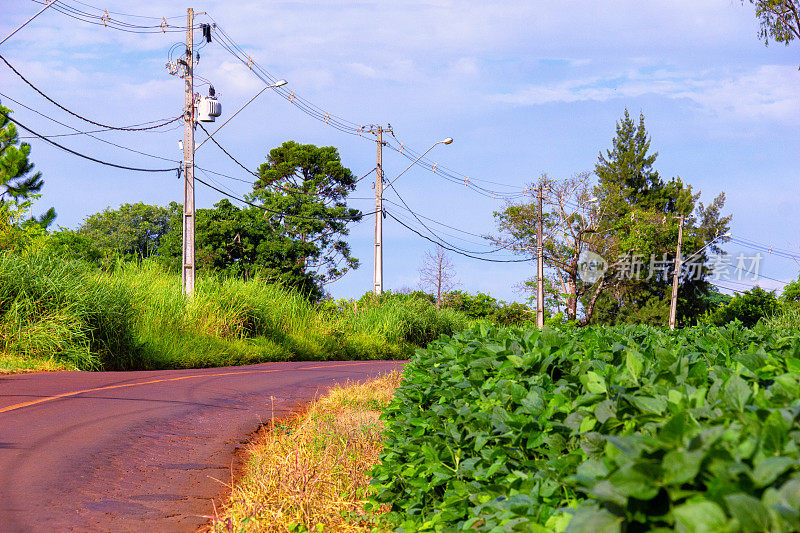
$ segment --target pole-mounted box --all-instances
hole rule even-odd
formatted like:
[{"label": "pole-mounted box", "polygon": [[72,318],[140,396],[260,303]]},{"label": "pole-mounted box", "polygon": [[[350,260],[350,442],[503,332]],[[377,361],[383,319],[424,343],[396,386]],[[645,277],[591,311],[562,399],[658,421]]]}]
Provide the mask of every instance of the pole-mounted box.
[{"label": "pole-mounted box", "polygon": [[215,96],[201,96],[198,107],[198,120],[204,122],[214,122],[216,117],[221,115],[222,108],[221,103],[217,100]]}]

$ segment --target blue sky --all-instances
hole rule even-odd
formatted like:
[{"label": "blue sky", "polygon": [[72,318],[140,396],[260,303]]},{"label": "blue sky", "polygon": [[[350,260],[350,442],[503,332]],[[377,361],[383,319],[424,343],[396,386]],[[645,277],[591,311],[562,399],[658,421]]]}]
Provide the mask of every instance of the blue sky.
[{"label": "blue sky", "polygon": [[[724,190],[736,235],[800,253],[797,186],[800,140],[800,44],[763,46],[751,5],[732,0],[513,2],[447,1],[367,2],[205,2],[191,7],[208,13],[246,52],[298,94],[323,109],[358,124],[392,124],[398,138],[420,152],[444,137],[454,137],[454,144],[436,147],[429,156],[439,164],[473,177],[524,187],[543,173],[557,179],[593,169],[600,151],[610,147],[617,121],[627,107],[634,117],[643,112],[654,150],[660,152],[655,167],[665,179],[676,175],[699,191],[706,202]],[[127,124],[179,115],[183,105],[183,82],[165,70],[169,47],[185,38],[181,33],[140,35],[89,25],[49,9],[0,47],[0,52],[48,95],[77,112],[104,123]],[[181,182],[172,174],[140,174],[99,166],[32,139],[32,159],[47,181],[40,207],[55,206],[60,226],[73,228],[93,212],[128,202],[166,203],[182,199]],[[309,117],[268,90],[219,133],[220,142],[250,168],[257,168],[271,148],[287,140],[338,147],[345,165],[361,176],[375,166],[375,142],[344,134]],[[503,208],[503,202],[480,196],[416,167],[402,176],[395,186],[415,211],[478,235],[495,231],[492,213]],[[263,84],[215,42],[202,49],[197,73],[212,82],[223,103],[223,120],[259,90]],[[535,272],[535,264],[493,264],[452,256],[462,288],[516,301],[525,298],[513,288]],[[417,287],[418,269],[430,244],[388,219],[384,226],[385,288]],[[355,297],[372,288],[372,218],[353,227],[349,240],[362,266],[328,288],[335,297]],[[102,133],[102,138],[151,154],[177,160],[182,129],[164,133]],[[0,92],[78,129],[94,129],[50,105],[0,64]],[[82,136],[59,138],[68,147],[122,165],[157,168],[170,163],[117,149]],[[158,1],[141,4],[109,0],[99,8],[185,23],[186,7]],[[248,176],[209,142],[197,152],[197,165],[241,178]],[[0,37],[8,34],[41,7],[25,0],[4,3]],[[70,131],[0,97],[20,121],[46,135]],[[762,273],[780,280],[795,279],[799,266],[791,260],[767,255]],[[362,181],[351,203],[367,212],[373,208],[371,177]],[[387,150],[383,160],[388,179],[405,169],[408,161]],[[198,189],[197,204],[206,208],[221,198],[217,192]],[[217,181],[239,196],[248,193],[248,184],[217,177]],[[93,13],[93,8],[68,0],[67,4]],[[781,287],[781,283],[762,279],[762,287]],[[728,252],[748,251],[729,244]],[[468,248],[478,246],[446,237]]]}]

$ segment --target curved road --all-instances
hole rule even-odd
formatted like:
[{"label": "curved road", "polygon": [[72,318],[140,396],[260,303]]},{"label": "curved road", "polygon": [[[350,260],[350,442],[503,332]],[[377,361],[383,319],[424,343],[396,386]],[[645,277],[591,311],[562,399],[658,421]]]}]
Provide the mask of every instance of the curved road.
[{"label": "curved road", "polygon": [[287,414],[338,382],[367,379],[402,366],[403,362],[355,361],[271,363],[241,367],[188,370],[132,372],[76,372],[0,375],[0,530],[4,533],[70,531],[193,531],[215,513],[212,502],[231,480],[237,450],[262,423]]}]

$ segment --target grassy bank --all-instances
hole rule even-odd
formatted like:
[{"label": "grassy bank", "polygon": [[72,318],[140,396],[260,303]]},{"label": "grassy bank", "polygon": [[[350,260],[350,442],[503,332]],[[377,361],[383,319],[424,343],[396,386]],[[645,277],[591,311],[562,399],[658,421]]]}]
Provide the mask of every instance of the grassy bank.
[{"label": "grassy bank", "polygon": [[19,371],[29,369],[158,369],[234,365],[268,361],[341,359],[386,359],[410,357],[414,349],[441,335],[467,327],[467,317],[452,311],[437,311],[429,303],[404,297],[343,308],[311,304],[299,294],[257,279],[249,281],[211,277],[199,277],[194,298],[183,297],[180,278],[155,263],[121,263],[110,272],[100,271],[80,262],[68,261],[42,253],[21,254],[0,254],[0,371]]},{"label": "grassy bank", "polygon": [[217,532],[227,531],[248,532],[258,531],[281,532],[312,531],[372,531],[380,528],[363,509],[367,487],[370,481],[368,472],[377,461],[383,446],[383,426],[377,417],[390,400],[402,377],[398,371],[364,383],[350,383],[336,387],[325,397],[313,403],[305,413],[294,420],[272,423],[262,431],[250,447],[244,476],[234,486],[229,503],[206,530]]}]

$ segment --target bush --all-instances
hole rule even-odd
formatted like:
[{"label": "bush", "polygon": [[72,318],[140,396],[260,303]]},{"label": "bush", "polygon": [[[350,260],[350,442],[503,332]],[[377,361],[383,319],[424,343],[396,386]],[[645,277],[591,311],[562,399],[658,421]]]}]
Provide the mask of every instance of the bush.
[{"label": "bush", "polygon": [[761,319],[774,315],[780,309],[780,304],[773,291],[767,291],[757,286],[752,289],[736,295],[725,305],[712,312],[708,317],[707,322],[718,326],[726,324],[737,320],[747,327],[752,327]]},{"label": "bush", "polygon": [[405,369],[403,382],[384,414],[388,443],[375,470],[372,506],[391,505],[387,524],[408,531],[666,531],[800,531],[800,432],[795,430],[800,419],[800,334],[757,327],[694,328],[673,332],[641,326],[530,330],[498,329],[481,325],[469,332],[441,339],[420,352]]},{"label": "bush", "polygon": [[525,305],[516,302],[509,304],[504,301],[499,301],[491,296],[480,292],[474,295],[461,291],[450,291],[443,296],[443,306],[460,312],[471,318],[487,320],[501,326],[509,326],[513,325],[520,326],[525,322],[535,320],[535,313]]}]

